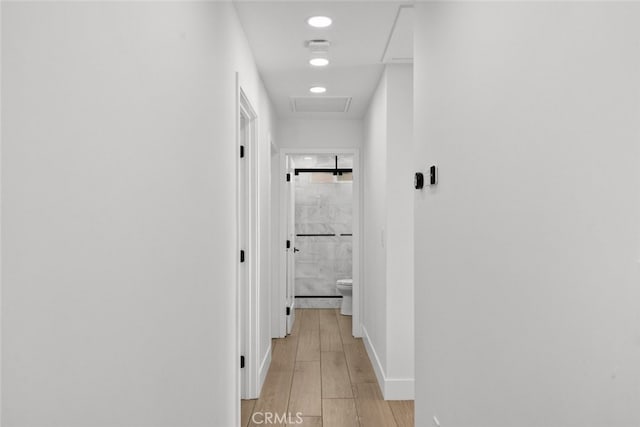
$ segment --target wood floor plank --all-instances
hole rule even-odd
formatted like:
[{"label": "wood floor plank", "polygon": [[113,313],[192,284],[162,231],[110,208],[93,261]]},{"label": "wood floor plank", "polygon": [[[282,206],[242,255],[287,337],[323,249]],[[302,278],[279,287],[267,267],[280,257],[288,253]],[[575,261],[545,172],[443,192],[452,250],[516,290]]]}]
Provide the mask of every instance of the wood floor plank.
[{"label": "wood floor plank", "polygon": [[377,383],[363,383],[354,385],[356,407],[361,427],[398,427],[390,407],[387,401],[383,400],[379,389]]},{"label": "wood floor plank", "polygon": [[301,321],[300,320],[301,309],[295,309],[294,317],[294,321],[290,335],[296,336],[299,335]]},{"label": "wood floor plank", "polygon": [[[295,356],[297,348],[298,338],[290,336],[282,339],[277,339],[276,345],[272,348],[272,361],[259,397],[252,411],[265,413],[268,412],[279,414],[285,413],[288,407],[289,396],[295,363]],[[249,426],[253,427],[257,425],[250,420]]]},{"label": "wood floor plank", "polygon": [[352,316],[345,316],[340,314],[340,310],[336,308],[336,318],[338,323],[341,336],[343,344],[349,344],[354,343],[356,339],[352,335]]},{"label": "wood floor plank", "polygon": [[304,308],[306,309],[298,309],[297,313],[299,316],[301,322],[300,325],[300,331],[307,331],[314,323],[315,319],[319,319],[318,314],[319,316],[318,309]]},{"label": "wood floor plank", "polygon": [[298,343],[298,336],[289,336],[285,338],[277,339],[276,345],[272,347],[272,360],[270,369],[279,370],[293,370],[295,361]]},{"label": "wood floor plank", "polygon": [[[260,396],[255,405],[254,412],[281,414],[286,413],[288,406],[289,395],[291,388],[292,371],[284,370],[274,370],[270,369],[265,380]],[[261,424],[254,424],[252,419],[249,426],[254,427]]]},{"label": "wood floor plank", "polygon": [[342,340],[340,331],[334,309],[326,309],[319,312],[320,328],[320,345],[321,351],[343,351],[342,346]]},{"label": "wood floor plank", "polygon": [[313,427],[323,427],[323,417],[301,417],[301,423],[297,423],[300,419],[297,418],[295,414],[293,414],[291,419],[292,423],[286,425],[294,427],[300,426]]},{"label": "wood floor plank", "polygon": [[323,399],[323,416],[322,418],[324,426],[329,427],[351,427],[358,426],[358,418],[354,399]]},{"label": "wood floor plank", "polygon": [[414,427],[415,423],[414,418],[414,401],[405,401],[387,401],[391,409],[398,427]]},{"label": "wood floor plank", "polygon": [[362,339],[358,339],[352,344],[347,344],[343,345],[344,351],[352,384],[369,383],[377,383],[374,371],[365,349]]},{"label": "wood floor plank", "polygon": [[298,339],[298,346],[296,358],[297,361],[320,361],[320,348],[319,325],[319,315],[318,310],[310,309],[302,309],[299,321],[301,321]]},{"label": "wood floor plank", "polygon": [[320,361],[297,361],[295,365],[288,408],[288,413],[295,414],[300,412],[302,416],[321,416],[321,384]]},{"label": "wood floor plank", "polygon": [[247,427],[255,406],[257,400],[254,399],[250,400],[241,400],[241,427]]},{"label": "wood floor plank", "polygon": [[321,356],[322,399],[333,398],[353,398],[352,386],[346,361],[345,356],[343,352],[328,352],[322,351]]}]

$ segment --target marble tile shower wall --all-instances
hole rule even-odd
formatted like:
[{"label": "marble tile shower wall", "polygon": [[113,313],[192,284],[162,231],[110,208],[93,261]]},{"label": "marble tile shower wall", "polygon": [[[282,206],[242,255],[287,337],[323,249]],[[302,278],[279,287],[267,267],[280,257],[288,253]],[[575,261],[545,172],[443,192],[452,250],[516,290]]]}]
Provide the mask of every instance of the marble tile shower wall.
[{"label": "marble tile shower wall", "polygon": [[[296,183],[296,206],[295,210],[296,234],[336,234],[336,236],[296,236],[295,246],[301,251],[296,254],[296,266],[295,291],[297,296],[338,295],[335,288],[336,280],[352,277],[352,237],[339,235],[352,233],[352,182],[312,182],[309,175],[301,174]],[[335,306],[341,300],[308,299],[307,304]]]}]

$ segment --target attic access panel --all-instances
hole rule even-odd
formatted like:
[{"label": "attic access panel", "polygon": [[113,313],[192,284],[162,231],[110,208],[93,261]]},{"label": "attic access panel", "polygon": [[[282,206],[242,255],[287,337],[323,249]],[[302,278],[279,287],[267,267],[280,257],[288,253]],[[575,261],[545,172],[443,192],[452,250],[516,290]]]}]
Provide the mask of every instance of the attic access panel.
[{"label": "attic access panel", "polygon": [[290,97],[291,109],[293,112],[306,113],[348,113],[351,102],[351,97],[325,97],[327,96],[317,97],[310,96],[306,97]]}]

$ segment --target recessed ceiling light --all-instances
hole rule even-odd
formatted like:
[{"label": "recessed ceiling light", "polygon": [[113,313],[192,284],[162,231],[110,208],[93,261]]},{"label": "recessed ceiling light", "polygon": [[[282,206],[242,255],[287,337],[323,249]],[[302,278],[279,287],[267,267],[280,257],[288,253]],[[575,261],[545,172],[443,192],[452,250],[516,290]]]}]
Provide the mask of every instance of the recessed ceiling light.
[{"label": "recessed ceiling light", "polygon": [[332,19],[326,16],[312,16],[314,17],[310,17],[307,21],[310,26],[318,28],[325,28],[331,25],[332,23]]},{"label": "recessed ceiling light", "polygon": [[306,156],[305,158],[304,156],[304,160],[312,160],[313,158],[309,156]]},{"label": "recessed ceiling light", "polygon": [[316,58],[312,58],[309,62],[312,66],[321,67],[326,66],[329,64],[329,60],[325,58],[318,57]]},{"label": "recessed ceiling light", "polygon": [[317,94],[325,93],[327,89],[325,87],[319,86],[313,86],[315,87],[312,87],[308,90],[312,93]]}]

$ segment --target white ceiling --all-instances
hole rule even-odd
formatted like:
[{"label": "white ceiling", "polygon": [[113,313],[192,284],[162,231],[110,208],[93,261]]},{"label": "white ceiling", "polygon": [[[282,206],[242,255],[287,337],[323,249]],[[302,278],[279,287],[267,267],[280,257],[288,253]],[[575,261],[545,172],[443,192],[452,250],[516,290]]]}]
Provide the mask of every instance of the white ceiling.
[{"label": "white ceiling", "polygon": [[[365,113],[384,66],[383,62],[407,62],[407,52],[412,52],[412,21],[405,12],[407,2],[387,1],[368,2],[352,1],[346,2],[326,1],[240,1],[236,3],[237,11],[265,85],[279,116],[283,118],[361,118]],[[290,97],[352,97],[349,111],[345,113],[308,113],[292,112]],[[318,68],[309,66],[310,53],[304,42],[312,39],[328,39],[331,43],[328,56],[331,62],[328,67]],[[333,25],[324,29],[316,29],[309,26],[306,21],[309,16],[324,15],[333,18]],[[327,92],[323,95],[310,95],[309,88],[315,85],[327,86]]]}]

